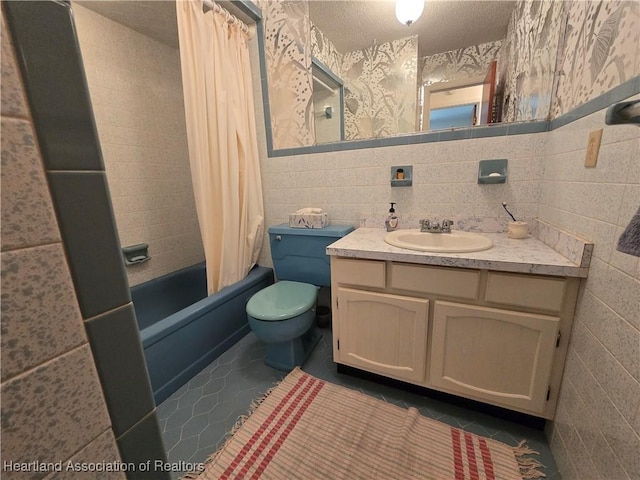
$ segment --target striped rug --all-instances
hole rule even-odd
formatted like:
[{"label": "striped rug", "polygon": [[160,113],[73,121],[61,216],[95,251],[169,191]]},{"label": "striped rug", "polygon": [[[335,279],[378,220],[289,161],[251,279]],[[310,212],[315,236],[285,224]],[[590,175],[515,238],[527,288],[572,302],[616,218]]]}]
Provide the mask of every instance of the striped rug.
[{"label": "striped rug", "polygon": [[184,477],[202,479],[272,479],[276,480],[311,479],[343,480],[362,479],[424,479],[517,480],[545,476],[537,470],[540,462],[523,456],[534,452],[524,446],[514,447],[460,430],[420,415],[415,408],[404,409],[364,394],[320,380],[296,368],[264,398],[252,414],[246,418],[226,444],[207,461],[204,471]]}]

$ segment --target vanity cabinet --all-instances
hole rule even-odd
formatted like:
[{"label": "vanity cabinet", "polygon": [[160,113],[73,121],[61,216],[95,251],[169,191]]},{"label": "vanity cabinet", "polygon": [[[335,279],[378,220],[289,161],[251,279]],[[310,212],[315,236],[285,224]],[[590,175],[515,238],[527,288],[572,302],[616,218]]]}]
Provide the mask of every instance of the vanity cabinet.
[{"label": "vanity cabinet", "polygon": [[544,408],[558,331],[559,318],[541,315],[437,301],[434,308],[430,362],[430,384],[434,387],[448,392],[535,412],[542,412]]},{"label": "vanity cabinet", "polygon": [[391,261],[346,258],[331,256],[332,281],[334,360],[339,363],[429,388],[549,419],[553,418],[563,369],[579,283],[579,278],[549,276],[413,264]]},{"label": "vanity cabinet", "polygon": [[350,365],[376,373],[408,381],[421,382],[425,374],[425,369],[428,308],[428,300],[388,294],[362,291],[346,288],[339,288],[337,297],[341,316],[349,320],[341,324],[339,343],[340,356]]}]

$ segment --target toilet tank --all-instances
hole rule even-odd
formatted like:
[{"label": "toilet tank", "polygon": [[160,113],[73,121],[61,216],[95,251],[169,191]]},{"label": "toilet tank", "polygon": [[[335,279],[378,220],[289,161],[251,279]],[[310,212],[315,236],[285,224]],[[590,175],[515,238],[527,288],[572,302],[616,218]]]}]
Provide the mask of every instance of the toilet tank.
[{"label": "toilet tank", "polygon": [[321,286],[330,286],[330,261],[326,251],[327,246],[354,230],[354,226],[342,225],[331,225],[321,229],[308,229],[292,228],[285,224],[269,227],[271,254],[276,274],[278,280],[287,280],[303,282]]}]

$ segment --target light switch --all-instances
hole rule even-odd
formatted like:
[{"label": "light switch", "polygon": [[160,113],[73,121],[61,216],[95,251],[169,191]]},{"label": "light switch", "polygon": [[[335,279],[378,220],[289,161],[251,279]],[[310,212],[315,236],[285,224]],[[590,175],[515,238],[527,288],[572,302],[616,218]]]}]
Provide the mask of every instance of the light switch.
[{"label": "light switch", "polygon": [[603,129],[599,129],[593,131],[589,134],[587,147],[584,166],[588,168],[592,168],[596,166],[601,140]]}]

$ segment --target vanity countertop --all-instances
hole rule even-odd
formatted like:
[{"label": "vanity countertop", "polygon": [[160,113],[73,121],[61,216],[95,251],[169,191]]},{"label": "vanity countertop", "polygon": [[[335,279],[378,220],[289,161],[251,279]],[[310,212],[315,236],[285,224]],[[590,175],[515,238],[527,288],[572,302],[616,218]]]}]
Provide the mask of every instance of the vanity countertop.
[{"label": "vanity countertop", "polygon": [[506,233],[481,233],[493,241],[493,248],[483,251],[464,253],[435,253],[410,250],[389,245],[384,240],[387,230],[379,228],[359,228],[328,246],[326,250],[328,255],[342,257],[394,261],[429,265],[479,269],[558,276],[587,277],[589,267],[582,267],[574,263],[541,241],[532,236],[524,239],[512,239],[507,237]]}]

